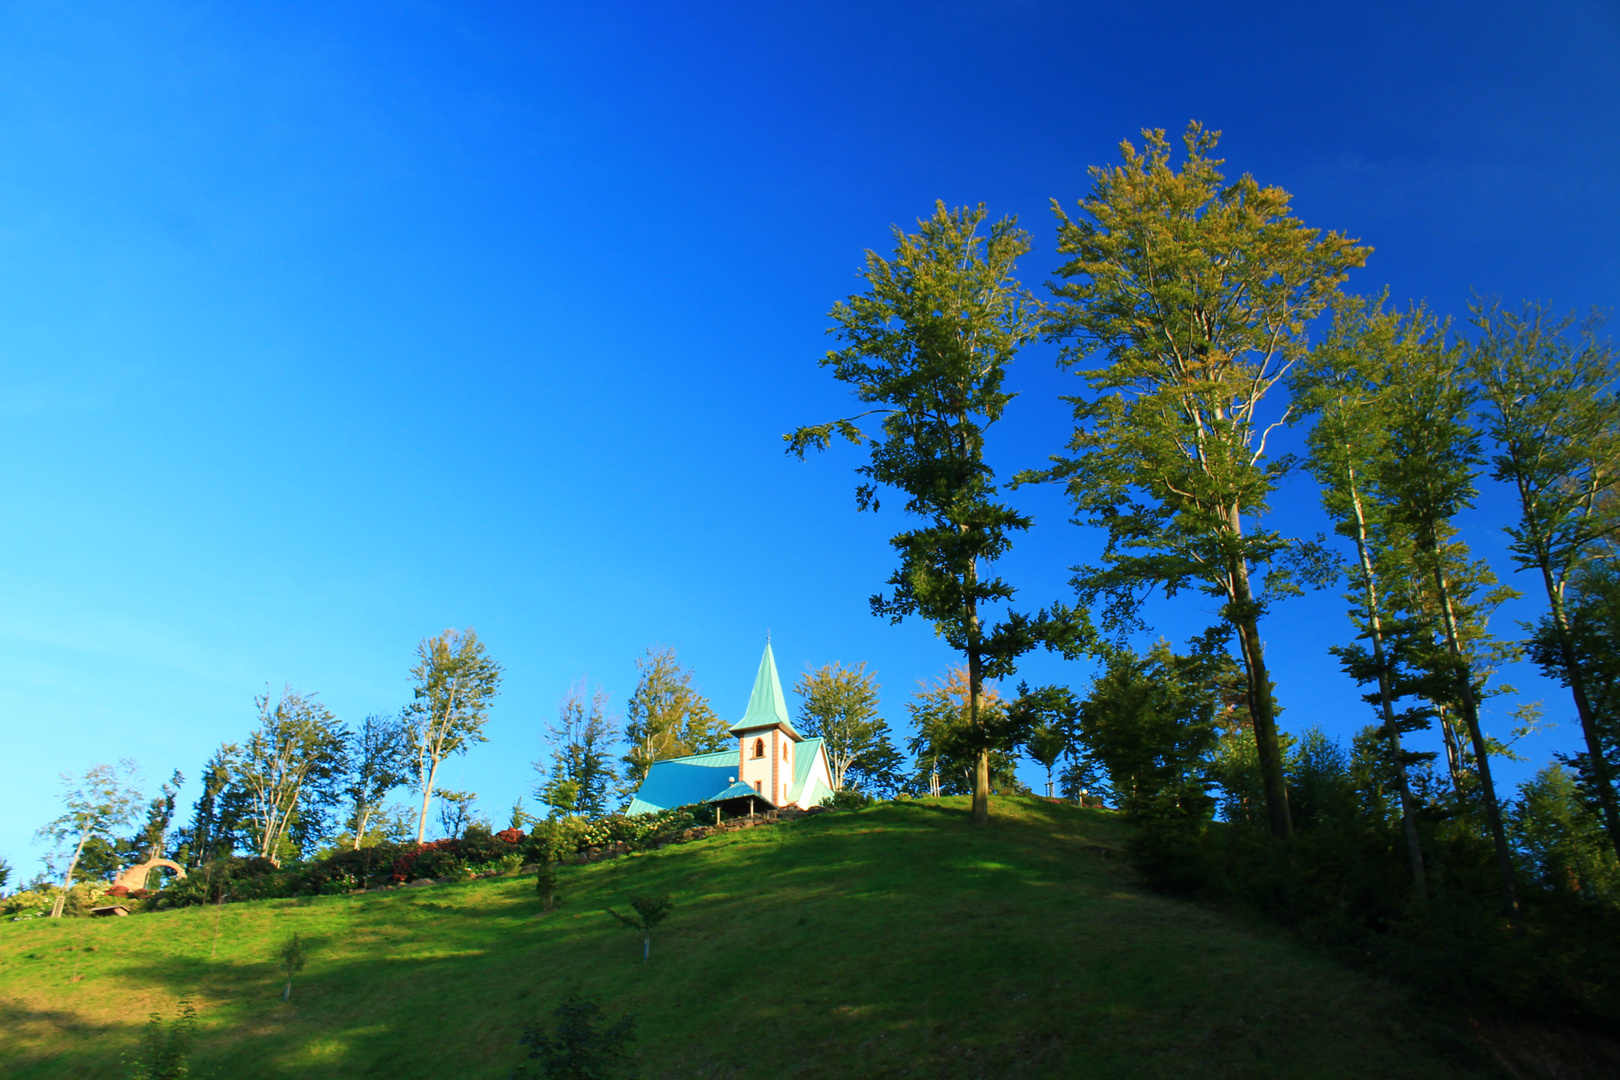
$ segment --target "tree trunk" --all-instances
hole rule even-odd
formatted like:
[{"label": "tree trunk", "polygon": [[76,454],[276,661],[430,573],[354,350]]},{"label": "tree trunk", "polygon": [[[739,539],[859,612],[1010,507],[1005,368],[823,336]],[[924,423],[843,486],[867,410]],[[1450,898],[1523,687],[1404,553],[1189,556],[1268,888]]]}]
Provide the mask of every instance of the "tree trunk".
[{"label": "tree trunk", "polygon": [[355,834],[354,850],[360,850],[366,827],[373,812],[373,808],[367,805],[362,812],[359,818],[359,822]]},{"label": "tree trunk", "polygon": [[1548,568],[1544,565],[1542,569],[1549,596],[1551,612],[1565,674],[1574,699],[1591,763],[1591,770],[1611,847],[1620,855],[1620,812],[1607,759],[1587,692],[1584,676],[1576,659],[1562,591],[1556,587]]},{"label": "tree trunk", "polygon": [[1462,650],[1448,584],[1438,561],[1439,555],[1436,549],[1432,576],[1438,593],[1448,648],[1459,676],[1459,702],[1476,759],[1476,771],[1492,837],[1501,884],[1508,909],[1516,914],[1519,908],[1515,877],[1499,804],[1490,773],[1487,747],[1480,725],[1472,678],[1472,667]]},{"label": "tree trunk", "polygon": [[1447,760],[1448,770],[1459,807],[1462,806],[1465,794],[1463,766],[1460,748],[1457,743],[1452,723],[1443,703],[1431,702],[1434,706],[1441,731]]},{"label": "tree trunk", "polygon": [[1276,838],[1287,839],[1293,836],[1282,757],[1278,741],[1269,680],[1257,623],[1257,606],[1252,597],[1246,560],[1234,559],[1230,569],[1231,597],[1229,620],[1237,631],[1247,677],[1248,689],[1247,693],[1266,799],[1270,829]]},{"label": "tree trunk", "polygon": [[72,877],[82,853],[83,848],[89,837],[87,833],[82,835],[76,847],[65,876],[61,892],[54,902],[50,918],[62,918],[66,900],[72,884]]},{"label": "tree trunk", "polygon": [[1420,901],[1426,901],[1425,869],[1416,822],[1415,807],[1411,794],[1399,731],[1393,711],[1389,670],[1385,660],[1378,603],[1377,578],[1368,549],[1368,533],[1360,492],[1357,486],[1354,469],[1347,469],[1357,528],[1356,542],[1363,575],[1369,633],[1378,675],[1381,709],[1385,723],[1385,730],[1395,768],[1414,896]]},{"label": "tree trunk", "polygon": [[[967,605],[969,700],[969,728],[972,738],[980,747],[979,756],[974,768],[972,787],[972,821],[978,825],[986,825],[989,819],[989,780],[988,751],[980,725],[982,682],[976,603],[970,599]],[[967,576],[967,583],[970,588],[976,584],[976,565],[970,565]]]},{"label": "tree trunk", "polygon": [[419,822],[416,840],[417,845],[422,844],[425,834],[426,817],[436,777],[436,771],[438,762],[435,758],[430,767],[424,790],[419,816]]}]

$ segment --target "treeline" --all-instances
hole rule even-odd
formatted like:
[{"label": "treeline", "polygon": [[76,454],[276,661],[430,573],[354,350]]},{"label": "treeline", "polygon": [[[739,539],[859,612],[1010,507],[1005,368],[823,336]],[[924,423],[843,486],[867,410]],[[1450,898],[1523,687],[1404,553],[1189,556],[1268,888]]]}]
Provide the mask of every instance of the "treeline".
[{"label": "treeline", "polygon": [[[1422,924],[1429,957],[1443,936],[1475,960],[1437,968],[1478,973],[1500,931],[1528,947],[1499,965],[1552,1000],[1614,998],[1600,964],[1574,961],[1615,908],[1620,830],[1615,788],[1620,751],[1620,564],[1616,558],[1620,432],[1613,352],[1600,318],[1475,297],[1463,321],[1342,289],[1373,249],[1297,219],[1285,190],[1221,172],[1216,133],[1190,124],[1179,156],[1161,130],[1121,144],[1122,162],[1097,169],[1074,217],[1053,201],[1060,265],[1043,299],[1018,282],[1014,264],[1032,245],[1013,217],[985,225],[985,208],[936,209],[912,234],[896,228],[893,257],[866,253],[866,289],[832,307],[836,348],[821,361],[862,403],[859,413],[784,435],[795,456],[844,440],[864,450],[856,504],[870,512],[897,493],[913,525],[891,538],[899,564],[871,605],[878,616],[927,619],[963,658],[968,718],[954,745],[972,760],[975,818],[986,820],[997,767],[1020,749],[1063,776],[1067,788],[1105,791],[1143,825],[1140,862],[1163,885],[1291,912],[1339,912],[1346,940]],[[1071,437],[1043,464],[1018,471],[1009,485],[1059,484],[1102,551],[1072,568],[1073,598],[1022,611],[997,563],[1034,521],[1009,501],[986,455],[1011,396],[1004,377],[1018,351],[1040,340],[1057,345],[1059,367],[1073,374]],[[1346,588],[1347,632],[1332,657],[1364,691],[1369,722],[1346,750],[1312,729],[1296,742],[1278,724],[1290,688],[1274,685],[1263,643],[1287,597],[1337,583]],[[1582,748],[1548,765],[1510,801],[1498,794],[1491,763],[1539,725],[1539,705],[1519,705],[1512,737],[1487,733],[1481,716],[1502,664],[1525,656],[1565,689]],[[1512,595],[1458,524],[1487,476],[1512,492],[1508,555],[1546,600],[1545,614],[1522,640],[1494,631],[1490,616]],[[1026,687],[1003,709],[989,690],[1038,647],[1096,662],[1102,671],[1088,688]],[[1147,598],[1213,598],[1218,621],[1179,650],[1163,641],[1139,653]],[[1284,477],[1309,475],[1338,541],[1285,536],[1268,524]],[[1277,453],[1275,441],[1286,428],[1303,434],[1303,454]]]}]

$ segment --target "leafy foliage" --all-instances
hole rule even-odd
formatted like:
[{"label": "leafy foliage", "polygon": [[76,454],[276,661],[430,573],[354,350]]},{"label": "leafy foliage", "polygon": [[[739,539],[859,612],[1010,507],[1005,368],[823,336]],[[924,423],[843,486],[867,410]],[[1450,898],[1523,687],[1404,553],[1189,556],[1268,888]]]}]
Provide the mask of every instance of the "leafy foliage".
[{"label": "leafy foliage", "polygon": [[[1101,598],[1106,622],[1119,636],[1140,626],[1139,605],[1156,586],[1170,596],[1189,586],[1221,598],[1245,662],[1257,748],[1273,832],[1286,837],[1291,827],[1258,621],[1272,598],[1298,590],[1297,580],[1318,581],[1326,569],[1319,549],[1257,526],[1290,460],[1267,461],[1263,400],[1306,352],[1305,326],[1332,301],[1349,268],[1364,264],[1368,251],[1336,233],[1311,229],[1289,214],[1289,194],[1244,176],[1227,184],[1212,153],[1220,136],[1193,122],[1184,136],[1185,157],[1176,171],[1163,130],[1144,131],[1144,148],[1121,143],[1122,165],[1091,169],[1092,188],[1076,221],[1057,208],[1060,253],[1071,256],[1061,269],[1051,336],[1067,342],[1061,362],[1073,368],[1100,354],[1103,364],[1080,371],[1092,396],[1070,398],[1076,427],[1067,451],[1050,469],[1021,479],[1063,481],[1081,516],[1108,532],[1102,567],[1079,567],[1075,583],[1084,606]],[[1252,588],[1251,567],[1272,566],[1263,592]]]},{"label": "leafy foliage", "polygon": [[142,1033],[140,1045],[132,1061],[128,1061],[127,1080],[182,1080],[193,1075],[189,1060],[196,1035],[197,1012],[190,1001],[182,999],[177,1006],[177,1015],[166,1026],[160,1013],[151,1012]]},{"label": "leafy foliage", "polygon": [[678,664],[674,648],[650,648],[645,658],[637,661],[640,677],[627,706],[625,739],[630,748],[624,756],[626,784],[632,789],[645,778],[647,770],[654,761],[723,749],[730,744],[729,726],[714,713],[707,699],[694,686],[692,673]]},{"label": "leafy foliage", "polygon": [[613,737],[611,722],[606,714],[607,695],[600,686],[587,702],[584,680],[570,688],[559,703],[557,724],[549,730],[553,748],[549,771],[538,761],[533,766],[546,778],[537,784],[536,795],[551,808],[554,815],[575,814],[593,818],[607,812],[609,795],[614,778],[609,747]]},{"label": "leafy foliage", "polygon": [[[993,470],[984,458],[986,431],[1000,419],[1012,395],[1003,388],[1006,369],[1019,349],[1039,335],[1041,307],[1013,276],[1016,260],[1030,249],[1028,236],[1008,217],[994,223],[987,238],[977,232],[987,215],[983,207],[948,211],[942,201],[913,235],[894,228],[896,247],[892,260],[867,251],[864,275],[870,288],[833,306],[834,332],[846,345],[821,361],[871,409],[854,417],[803,427],[785,437],[793,454],[827,447],[834,435],[870,449],[856,493],[858,509],[877,511],[881,487],[903,492],[906,512],[923,520],[921,527],[900,532],[890,540],[901,561],[887,582],[892,591],[871,597],[872,612],[898,622],[911,615],[923,616],[965,661],[968,687],[968,720],[954,738],[975,756],[974,819],[988,820],[990,752],[1010,749],[980,718],[983,681],[1010,675],[1017,657],[1034,646],[1037,634],[1028,619],[1014,614],[989,629],[982,622],[981,607],[1012,600],[1014,589],[988,568],[1011,548],[1011,534],[1029,529],[1031,519],[998,501]],[[855,422],[869,415],[883,415],[878,435],[864,433]]]},{"label": "leafy foliage", "polygon": [[415,759],[416,783],[422,794],[416,839],[420,844],[425,834],[429,804],[435,788],[437,769],[446,757],[465,752],[472,744],[488,741],[483,732],[491,702],[499,691],[502,667],[490,657],[473,629],[462,631],[449,629],[418,644],[417,663],[410,672],[415,682],[412,701],[404,714]]},{"label": "leafy foliage", "polygon": [[801,697],[800,721],[806,735],[823,738],[832,776],[832,789],[837,793],[849,786],[877,795],[892,794],[899,784],[903,760],[891,742],[888,724],[879,714],[878,686],[875,673],[868,673],[863,663],[850,667],[832,663],[801,674],[794,691]]},{"label": "leafy foliage", "polygon": [[[597,1001],[576,994],[568,997],[552,1014],[556,1026],[550,1031],[538,1026],[527,1026],[519,1042],[528,1049],[528,1060],[540,1062],[537,1080],[632,1080],[636,1071],[628,1048],[635,1038],[635,1018],[628,1014],[609,1024]],[[512,1072],[513,1080],[524,1080],[531,1075],[524,1066]]]}]

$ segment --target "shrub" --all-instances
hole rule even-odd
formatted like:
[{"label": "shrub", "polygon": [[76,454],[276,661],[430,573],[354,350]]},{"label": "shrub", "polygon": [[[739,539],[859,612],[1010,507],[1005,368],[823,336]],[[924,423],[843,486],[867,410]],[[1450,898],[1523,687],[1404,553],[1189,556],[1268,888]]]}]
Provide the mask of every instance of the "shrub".
[{"label": "shrub", "polygon": [[128,1080],[181,1080],[190,1075],[189,1056],[195,1032],[196,1012],[190,1001],[182,999],[178,1006],[178,1015],[166,1028],[159,1013],[151,1013],[142,1035],[140,1047],[132,1061],[126,1056]]},{"label": "shrub", "polygon": [[[636,1074],[629,1047],[634,1038],[634,1017],[628,1014],[609,1024],[599,1005],[591,998],[571,995],[552,1014],[556,1021],[554,1032],[536,1026],[526,1026],[519,1044],[528,1047],[528,1060],[539,1062],[538,1080],[630,1080]],[[531,1075],[525,1067],[520,1066],[511,1073],[514,1080],[523,1080]]]},{"label": "shrub", "polygon": [[856,788],[846,787],[834,793],[823,805],[830,810],[858,810],[871,805],[876,801],[870,796]]}]

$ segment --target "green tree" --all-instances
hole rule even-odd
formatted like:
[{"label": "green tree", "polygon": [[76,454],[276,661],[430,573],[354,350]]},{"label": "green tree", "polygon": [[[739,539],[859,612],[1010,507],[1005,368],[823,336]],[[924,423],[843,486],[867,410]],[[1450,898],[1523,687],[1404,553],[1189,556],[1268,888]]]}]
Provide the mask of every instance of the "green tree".
[{"label": "green tree", "polygon": [[[981,684],[976,722],[970,710],[971,696],[969,675],[965,667],[955,668],[933,684],[922,683],[907,705],[914,733],[907,743],[916,768],[906,786],[913,794],[932,796],[970,794],[974,792],[981,755],[987,758],[989,784],[992,793],[1014,793],[1020,790],[1016,776],[1015,748],[1024,733],[994,684]],[[994,747],[986,754],[982,748],[987,740]]]},{"label": "green tree", "polygon": [[292,937],[283,943],[277,954],[277,960],[287,978],[282,1000],[288,1002],[292,989],[294,976],[303,970],[307,962],[307,950],[302,942],[299,934],[295,932]]},{"label": "green tree", "polygon": [[488,656],[485,647],[471,627],[464,632],[452,629],[422,641],[417,648],[417,664],[409,671],[414,681],[413,700],[404,712],[415,762],[415,781],[421,792],[416,842],[423,842],[430,803],[435,789],[438,768],[446,757],[466,752],[472,744],[487,741],[483,732],[491,702],[498,693],[502,674],[501,665]]},{"label": "green tree", "polygon": [[[1612,558],[1589,564],[1571,580],[1565,599],[1567,629],[1560,632],[1549,613],[1535,625],[1528,649],[1530,656],[1547,676],[1567,685],[1571,669],[1579,672],[1608,774],[1613,778],[1620,769],[1620,568]],[[1575,769],[1580,787],[1601,819],[1603,811],[1594,780],[1594,756],[1588,751],[1561,760]]]},{"label": "green tree", "polygon": [[1389,465],[1390,443],[1382,406],[1387,389],[1404,371],[1403,352],[1423,348],[1429,320],[1419,307],[1404,316],[1361,298],[1345,297],[1336,305],[1331,331],[1295,371],[1292,386],[1301,415],[1314,415],[1315,421],[1307,437],[1309,470],[1320,486],[1322,502],[1337,532],[1354,544],[1354,557],[1349,567],[1351,618],[1366,645],[1333,650],[1359,684],[1376,683],[1377,692],[1365,698],[1378,709],[1394,773],[1413,892],[1421,901],[1428,892],[1409,769],[1434,755],[1414,753],[1404,748],[1401,736],[1426,728],[1433,711],[1420,706],[1397,711],[1396,703],[1413,684],[1398,672],[1399,659],[1386,640],[1395,618],[1385,577],[1410,561],[1411,536],[1392,517],[1373,485],[1373,478]]},{"label": "green tree", "polygon": [[13,866],[5,859],[0,856],[0,895],[4,895],[5,888],[10,879],[13,872]]},{"label": "green tree", "polygon": [[1052,685],[1031,689],[1025,684],[1020,684],[1018,694],[1011,707],[1012,722],[1025,732],[1024,745],[1031,757],[1045,770],[1048,796],[1052,794],[1054,786],[1053,771],[1060,759],[1073,753],[1078,732],[1079,704],[1069,687]]},{"label": "green tree", "polygon": [[1209,793],[1215,782],[1210,766],[1217,735],[1215,719],[1221,696],[1213,677],[1219,665],[1207,648],[1187,657],[1176,654],[1161,640],[1143,657],[1126,648],[1110,651],[1105,668],[1078,709],[1079,737],[1106,770],[1122,811],[1142,819],[1206,820],[1212,816],[1216,803]]},{"label": "green tree", "polygon": [[117,855],[121,865],[131,865],[164,856],[168,851],[169,832],[176,810],[176,799],[184,778],[180,770],[175,770],[169,779],[161,785],[159,795],[148,802],[146,818],[136,833],[120,843]]},{"label": "green tree", "polygon": [[369,821],[382,805],[389,791],[407,782],[411,775],[411,746],[408,725],[404,719],[374,714],[366,717],[353,737],[352,760],[344,791],[350,810],[348,826],[353,832],[353,850],[359,850],[365,840]]},{"label": "green tree", "polygon": [[[977,757],[973,787],[973,820],[987,823],[991,752],[1003,748],[980,716],[983,682],[1012,674],[1017,657],[1036,644],[1031,623],[1016,614],[989,628],[983,623],[984,606],[1011,601],[1015,590],[988,570],[1011,546],[1010,534],[1030,528],[1030,518],[995,500],[994,472],[985,459],[985,436],[1013,396],[1004,389],[1005,371],[1019,349],[1037,337],[1042,324],[1040,306],[1013,276],[1016,260],[1030,249],[1028,235],[1009,217],[994,223],[987,238],[977,232],[987,213],[983,207],[947,211],[942,201],[914,235],[893,229],[897,246],[892,261],[866,252],[867,291],[836,304],[830,313],[845,348],[829,352],[822,362],[871,409],[856,416],[798,429],[786,437],[790,452],[802,457],[808,448],[825,449],[835,435],[871,449],[856,493],[859,510],[878,510],[880,486],[892,486],[905,494],[905,511],[926,523],[891,538],[901,564],[887,581],[893,591],[871,597],[872,612],[898,622],[910,614],[924,617],[964,657],[970,692],[968,726],[962,734]],[[863,433],[856,420],[882,415],[880,434]]]},{"label": "green tree", "polygon": [[184,1080],[192,1074],[189,1062],[190,1052],[194,1043],[197,1013],[191,1001],[183,999],[178,1003],[177,1016],[166,1026],[160,1013],[151,1013],[143,1031],[139,1048],[126,1074],[127,1080]]},{"label": "green tree", "polygon": [[1487,405],[1484,423],[1498,450],[1491,460],[1494,478],[1512,484],[1519,498],[1519,523],[1508,528],[1510,551],[1521,569],[1539,572],[1549,600],[1548,622],[1563,684],[1571,690],[1587,748],[1589,779],[1613,849],[1620,856],[1620,806],[1597,711],[1593,707],[1571,629],[1566,593],[1573,578],[1611,549],[1620,521],[1615,498],[1620,479],[1620,399],[1615,396],[1615,354],[1612,344],[1596,337],[1603,321],[1595,312],[1571,335],[1574,316],[1559,317],[1540,304],[1528,303],[1517,313],[1477,300],[1471,306],[1471,320],[1481,333],[1469,351],[1470,366]]},{"label": "green tree", "polygon": [[[528,1059],[540,1062],[538,1080],[633,1080],[636,1071],[628,1048],[635,1038],[635,1018],[628,1014],[609,1024],[596,1001],[573,994],[552,1012],[556,1022],[554,1032],[532,1025],[526,1026],[519,1044],[528,1048]],[[514,1080],[527,1080],[529,1074],[525,1066],[513,1071]]]},{"label": "green tree", "polygon": [[306,695],[287,686],[276,698],[267,691],[254,697],[260,722],[233,763],[233,781],[246,795],[249,806],[247,825],[254,852],[279,866],[285,856],[302,848],[291,841],[301,818],[307,835],[310,818],[319,821],[321,809],[337,800],[337,788],[347,768],[347,734],[314,693]]},{"label": "green tree", "polygon": [[245,808],[239,791],[232,786],[232,764],[241,750],[236,744],[223,744],[209,759],[202,771],[202,789],[194,805],[190,822],[176,833],[176,858],[191,871],[214,859],[227,855],[236,848],[238,835],[242,833]]},{"label": "green tree", "polygon": [[1487,741],[1480,722],[1479,707],[1493,644],[1485,634],[1485,612],[1512,591],[1495,588],[1471,604],[1465,591],[1496,584],[1488,566],[1471,561],[1451,522],[1458,513],[1472,505],[1481,457],[1479,434],[1470,423],[1474,399],[1459,347],[1448,342],[1448,328],[1419,309],[1413,310],[1396,367],[1380,398],[1389,452],[1379,459],[1375,477],[1394,523],[1410,531],[1412,576],[1406,582],[1406,610],[1435,624],[1443,653],[1433,657],[1429,667],[1444,681],[1443,699],[1454,704],[1470,740],[1480,800],[1493,841],[1504,898],[1510,909],[1518,908],[1511,855],[1491,774]]},{"label": "green tree", "polygon": [[441,788],[437,792],[439,803],[439,821],[445,837],[451,839],[461,839],[468,827],[477,821],[473,810],[477,797],[476,791],[459,791]]},{"label": "green tree", "polygon": [[535,762],[533,768],[545,778],[536,785],[536,795],[552,809],[553,815],[575,813],[592,819],[606,814],[614,775],[609,747],[613,737],[612,724],[606,713],[607,693],[600,687],[587,699],[584,679],[565,693],[558,706],[558,722],[550,730],[552,753],[549,767],[543,762]]},{"label": "green tree", "polygon": [[51,862],[67,859],[61,887],[51,911],[51,918],[60,918],[81,857],[88,843],[93,839],[112,844],[116,832],[130,821],[139,807],[142,794],[132,785],[138,771],[134,761],[122,759],[117,766],[97,765],[90,767],[81,778],[62,773],[64,814],[38,829],[36,835],[56,845]]},{"label": "green tree", "polygon": [[1569,892],[1589,898],[1615,895],[1620,888],[1620,866],[1598,816],[1589,811],[1578,796],[1574,779],[1557,764],[1545,767],[1519,788],[1519,797],[1507,811],[1508,824],[1527,879],[1552,892]]},{"label": "green tree", "polygon": [[807,735],[823,739],[831,772],[833,791],[842,791],[847,784],[858,790],[887,793],[895,789],[902,760],[891,741],[888,723],[878,714],[879,698],[875,673],[868,673],[863,662],[852,667],[830,662],[815,670],[802,673],[794,689],[801,699],[800,721]]},{"label": "green tree", "polygon": [[605,910],[608,914],[625,926],[642,933],[644,942],[643,963],[647,962],[650,955],[650,941],[652,930],[671,914],[674,904],[669,894],[634,898],[629,902],[635,915],[628,916],[611,909]]},{"label": "green tree", "polygon": [[729,726],[715,714],[708,701],[694,686],[692,673],[680,665],[672,647],[649,647],[645,658],[637,661],[638,684],[627,704],[625,739],[630,749],[624,756],[626,786],[632,790],[641,783],[653,761],[722,750],[731,745]]},{"label": "green tree", "polygon": [[[1222,599],[1243,658],[1270,826],[1279,838],[1291,834],[1283,768],[1259,626],[1270,599],[1296,590],[1296,566],[1312,578],[1318,552],[1257,525],[1289,459],[1268,460],[1264,398],[1306,352],[1306,326],[1333,300],[1349,269],[1363,265],[1369,250],[1336,233],[1321,233],[1289,215],[1289,194],[1277,187],[1261,187],[1248,175],[1227,184],[1211,154],[1220,136],[1194,122],[1184,136],[1186,156],[1179,171],[1171,168],[1171,149],[1162,130],[1144,131],[1144,149],[1122,142],[1123,165],[1091,169],[1092,191],[1080,204],[1084,217],[1073,221],[1054,203],[1063,263],[1050,337],[1067,343],[1059,361],[1071,369],[1100,357],[1101,365],[1080,371],[1091,396],[1069,398],[1077,425],[1066,456],[1054,457],[1054,467],[1021,478],[1063,481],[1080,514],[1108,531],[1103,568],[1079,567],[1075,581],[1084,604],[1104,596],[1106,622],[1120,634],[1141,626],[1138,611],[1147,591],[1158,585],[1170,596],[1191,584]],[[1264,588],[1257,591],[1251,578],[1257,566],[1270,566]]]}]

